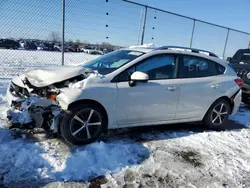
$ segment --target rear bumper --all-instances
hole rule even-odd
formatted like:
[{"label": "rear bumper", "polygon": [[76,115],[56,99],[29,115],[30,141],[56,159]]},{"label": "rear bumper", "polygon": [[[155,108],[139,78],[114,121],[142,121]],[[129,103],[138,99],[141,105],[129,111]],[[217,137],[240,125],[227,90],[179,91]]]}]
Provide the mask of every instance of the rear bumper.
[{"label": "rear bumper", "polygon": [[232,111],[232,115],[236,113],[239,109],[242,99],[242,90],[240,90],[234,97],[233,99],[232,99],[234,103],[234,107]]}]

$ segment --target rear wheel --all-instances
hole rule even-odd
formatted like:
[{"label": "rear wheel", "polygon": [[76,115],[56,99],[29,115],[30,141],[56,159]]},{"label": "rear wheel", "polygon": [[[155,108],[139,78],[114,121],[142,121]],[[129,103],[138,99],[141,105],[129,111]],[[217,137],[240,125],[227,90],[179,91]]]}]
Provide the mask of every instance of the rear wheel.
[{"label": "rear wheel", "polygon": [[208,111],[203,120],[203,123],[209,128],[218,130],[224,127],[226,122],[227,122],[229,116],[231,112],[231,107],[228,101],[224,99],[218,99],[218,100],[214,102]]},{"label": "rear wheel", "polygon": [[90,143],[94,141],[100,136],[104,129],[104,128],[107,124],[107,119],[102,110],[96,105],[91,104],[87,104],[85,105],[81,105],[77,107],[74,107],[70,109],[70,113],[65,116],[62,120],[61,127],[61,132],[62,136],[66,141],[76,145],[81,145]]}]

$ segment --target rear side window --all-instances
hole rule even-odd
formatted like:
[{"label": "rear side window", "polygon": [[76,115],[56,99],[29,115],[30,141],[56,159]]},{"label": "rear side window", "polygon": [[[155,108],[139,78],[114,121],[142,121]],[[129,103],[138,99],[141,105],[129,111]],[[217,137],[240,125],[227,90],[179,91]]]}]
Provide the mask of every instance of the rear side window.
[{"label": "rear side window", "polygon": [[215,63],[217,67],[218,71],[218,74],[224,74],[226,68],[223,66],[217,63]]},{"label": "rear side window", "polygon": [[180,75],[179,73],[180,78],[191,78],[206,77],[213,76],[221,74],[223,74],[225,70],[225,67],[217,63],[203,58],[192,56],[183,56],[183,62],[180,67]]},{"label": "rear side window", "polygon": [[243,55],[241,59],[243,61],[250,61],[250,53],[243,53]]}]

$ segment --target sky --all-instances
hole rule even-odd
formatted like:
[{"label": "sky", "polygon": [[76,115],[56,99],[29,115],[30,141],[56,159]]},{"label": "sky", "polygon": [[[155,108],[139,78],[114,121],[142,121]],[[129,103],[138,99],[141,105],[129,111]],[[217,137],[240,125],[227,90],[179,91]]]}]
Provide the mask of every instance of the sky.
[{"label": "sky", "polygon": [[199,19],[213,23],[243,31],[250,32],[250,26],[249,22],[250,16],[249,10],[250,6],[250,0],[130,0],[132,1],[162,9],[168,10],[176,13]]},{"label": "sky", "polygon": [[[66,0],[65,34],[66,40],[79,40],[94,43],[108,42],[116,45],[127,46],[141,43],[142,22],[144,7],[139,6],[124,2],[120,0],[92,0]],[[0,37],[27,38],[49,39],[52,32],[58,33],[61,37],[62,26],[61,17],[61,0],[0,0]],[[250,32],[249,15],[250,0],[211,0],[207,1],[195,0],[131,0],[133,1],[195,18],[248,32]],[[181,18],[158,11],[152,9],[148,9],[144,40],[145,43],[154,43],[158,45],[171,45],[190,46],[191,36],[194,21]],[[226,38],[227,30],[196,22],[192,47],[206,49],[212,51],[222,56]],[[250,37],[246,35],[234,32],[230,32],[227,46],[226,55],[230,55],[239,48],[246,48]]]}]

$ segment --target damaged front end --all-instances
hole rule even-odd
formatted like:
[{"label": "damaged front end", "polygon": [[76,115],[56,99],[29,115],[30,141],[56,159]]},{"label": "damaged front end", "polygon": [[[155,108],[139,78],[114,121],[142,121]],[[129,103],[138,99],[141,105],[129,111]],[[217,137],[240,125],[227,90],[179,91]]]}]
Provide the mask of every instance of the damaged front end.
[{"label": "damaged front end", "polygon": [[32,129],[37,128],[42,128],[46,130],[50,130],[54,132],[54,133],[58,132],[58,125],[63,112],[59,104],[56,100],[56,94],[57,92],[53,91],[47,92],[47,96],[40,96],[34,93],[34,88],[30,94],[26,88],[22,88],[16,85],[13,89],[13,82],[8,89],[8,94],[13,96],[15,99],[10,101],[10,108],[7,112],[7,116],[9,128]]},{"label": "damaged front end", "polygon": [[[57,133],[59,129],[60,120],[65,113],[65,110],[62,109],[58,101],[57,102],[57,97],[60,93],[62,88],[69,87],[74,83],[80,83],[89,76],[91,72],[85,69],[81,71],[74,69],[75,73],[76,71],[79,73],[72,75],[68,75],[67,79],[64,78],[63,82],[58,80],[58,76],[61,73],[50,72],[51,80],[50,78],[48,83],[48,78],[45,77],[46,83],[41,81],[41,78],[37,79],[39,81],[34,83],[34,80],[24,75],[19,76],[13,79],[7,91],[6,97],[9,104],[10,108],[7,112],[7,120],[10,128],[31,129],[38,128],[42,128],[48,131],[53,131],[53,133]],[[52,73],[56,75],[57,79],[51,77]],[[51,78],[57,81],[52,83]],[[37,85],[33,84],[37,82]],[[33,74],[37,77],[39,76]],[[67,71],[69,72],[69,68]],[[43,74],[45,73],[43,70]]]}]

